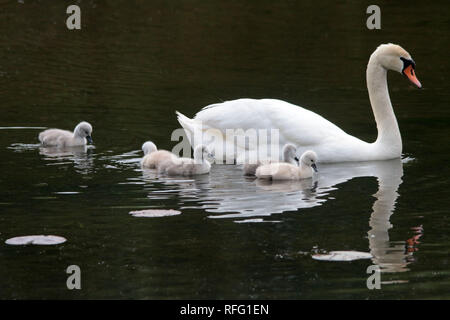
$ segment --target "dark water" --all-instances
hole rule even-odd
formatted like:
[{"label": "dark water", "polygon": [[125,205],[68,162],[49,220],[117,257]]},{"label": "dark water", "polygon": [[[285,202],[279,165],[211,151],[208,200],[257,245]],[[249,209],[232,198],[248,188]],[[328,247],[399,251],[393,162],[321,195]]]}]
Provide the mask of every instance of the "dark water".
[{"label": "dark water", "polygon": [[[449,83],[449,1],[394,3],[381,0],[382,30],[370,31],[365,27],[367,1],[344,1],[321,3],[290,1],[78,1],[82,12],[82,31],[70,31],[65,27],[66,9],[71,1],[25,1],[0,3],[0,147],[2,151],[0,185],[0,298],[126,298],[151,299],[196,298],[257,298],[280,299],[333,298],[450,298],[449,235]],[[242,176],[239,167],[215,165],[209,176],[188,179],[158,177],[139,168],[140,145],[150,139],[162,148],[171,148],[170,133],[179,126],[173,111],[179,110],[190,117],[207,104],[244,97],[281,99],[310,108],[354,135],[369,141],[377,136],[365,86],[365,68],[370,54],[380,43],[396,42],[410,52],[417,64],[416,72],[425,89],[417,91],[399,74],[389,74],[390,93],[402,133],[405,154],[403,160],[322,166],[317,180],[291,183],[265,184]],[[56,150],[40,148],[36,136],[45,127],[72,129],[82,119],[94,124],[94,147],[78,150]],[[69,240],[58,246],[7,246],[3,241],[14,236],[55,233]],[[333,250],[355,250],[372,253],[374,259],[349,262],[314,261],[311,254]],[[159,218],[134,218],[128,212],[147,208],[181,209],[182,215]],[[67,290],[65,269],[74,263],[82,270],[82,290]],[[383,269],[381,290],[366,289],[367,268],[374,263]]]}]

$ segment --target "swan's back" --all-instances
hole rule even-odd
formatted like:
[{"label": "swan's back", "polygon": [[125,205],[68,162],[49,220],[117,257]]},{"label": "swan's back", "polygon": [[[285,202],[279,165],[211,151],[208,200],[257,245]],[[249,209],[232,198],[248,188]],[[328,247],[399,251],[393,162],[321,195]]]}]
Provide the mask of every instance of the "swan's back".
[{"label": "swan's back", "polygon": [[205,174],[210,172],[211,165],[206,161],[200,163],[196,163],[194,159],[186,158],[180,158],[170,164],[166,163],[165,171],[168,175],[175,176],[179,175],[180,176],[189,176],[196,175]]},{"label": "swan's back", "polygon": [[159,165],[168,161],[174,161],[178,158],[174,154],[166,150],[157,150],[145,155],[142,160],[141,163],[142,167],[151,169],[158,168]]},{"label": "swan's back", "polygon": [[57,129],[47,129],[47,130],[40,132],[38,138],[41,143],[46,146],[61,146],[70,145],[69,141],[70,142],[72,142],[73,138],[73,133],[69,131],[65,130]]},{"label": "swan's back", "polygon": [[274,161],[270,160],[260,160],[255,163],[245,163],[243,166],[243,171],[244,175],[249,176],[254,176],[256,172],[257,168],[263,165],[272,163]]},{"label": "swan's back", "polygon": [[261,166],[257,168],[256,173],[257,178],[263,179],[280,180],[295,180],[299,179],[299,172],[300,174],[299,168],[291,164],[287,163],[272,163],[270,164],[266,164]]},{"label": "swan's back", "polygon": [[245,98],[207,106],[195,115],[195,120],[200,120],[205,128],[213,128],[221,130],[225,133],[225,129],[267,129],[270,135],[270,129],[279,129],[280,137],[280,144],[291,142],[299,142],[303,145],[313,145],[321,143],[330,137],[344,136],[348,135],[343,130],[321,116],[311,111],[284,101],[273,99],[249,99]]}]

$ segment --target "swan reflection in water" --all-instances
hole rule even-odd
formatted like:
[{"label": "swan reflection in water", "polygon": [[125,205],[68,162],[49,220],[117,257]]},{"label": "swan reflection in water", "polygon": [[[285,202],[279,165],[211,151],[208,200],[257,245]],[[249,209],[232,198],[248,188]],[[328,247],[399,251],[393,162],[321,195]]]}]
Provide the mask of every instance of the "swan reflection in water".
[{"label": "swan reflection in water", "polygon": [[34,144],[15,143],[7,147],[17,153],[39,150],[39,154],[43,156],[43,160],[49,161],[46,165],[58,165],[73,164],[77,172],[82,174],[86,174],[94,171],[93,151],[96,147],[92,145],[86,146],[60,147],[52,147],[42,146],[40,143]]},{"label": "swan reflection in water", "polygon": [[39,153],[45,157],[42,159],[53,161],[48,165],[59,165],[69,163],[69,164],[73,163],[74,167],[78,173],[85,174],[92,172],[94,167],[94,164],[92,152],[93,147],[91,146],[62,147],[47,147],[39,146]]},{"label": "swan reflection in water", "polygon": [[153,199],[165,199],[177,197],[182,209],[191,208],[204,210],[210,213],[209,217],[214,219],[231,218],[238,222],[277,222],[269,219],[263,221],[260,217],[268,217],[274,214],[319,206],[333,198],[330,194],[338,185],[358,177],[375,177],[378,181],[378,188],[369,221],[368,237],[370,252],[373,257],[373,263],[380,266],[382,272],[399,272],[408,271],[407,266],[413,259],[411,250],[407,250],[408,243],[404,241],[390,241],[389,231],[392,227],[390,217],[394,212],[397,199],[399,195],[397,191],[402,182],[403,170],[402,159],[384,161],[330,164],[321,164],[317,178],[298,181],[279,181],[275,182],[243,177],[241,166],[219,165],[213,166],[210,175],[193,178],[169,178],[144,170],[144,180],[153,181],[145,187],[149,190],[148,198]]}]

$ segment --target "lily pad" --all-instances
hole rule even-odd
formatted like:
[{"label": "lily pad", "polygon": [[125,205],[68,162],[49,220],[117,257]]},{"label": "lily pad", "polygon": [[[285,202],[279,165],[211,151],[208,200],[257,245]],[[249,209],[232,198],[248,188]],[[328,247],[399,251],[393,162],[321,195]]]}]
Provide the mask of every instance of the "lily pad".
[{"label": "lily pad", "polygon": [[282,221],[270,220],[265,220],[261,218],[254,218],[256,219],[251,219],[237,220],[233,221],[236,223],[278,223]]},{"label": "lily pad", "polygon": [[14,237],[6,240],[5,243],[11,245],[30,245],[28,244],[37,245],[55,245],[63,243],[67,241],[65,238],[59,236],[49,235],[30,235],[32,236],[28,236]]},{"label": "lily pad", "polygon": [[354,251],[332,251],[326,254],[316,254],[312,255],[312,258],[316,260],[329,261],[350,261],[362,259],[369,259],[373,257],[370,253]]},{"label": "lily pad", "polygon": [[133,216],[136,217],[148,217],[152,218],[157,217],[161,217],[172,216],[181,214],[181,211],[179,211],[171,209],[167,210],[155,209],[149,209],[145,210],[141,210],[128,212]]}]

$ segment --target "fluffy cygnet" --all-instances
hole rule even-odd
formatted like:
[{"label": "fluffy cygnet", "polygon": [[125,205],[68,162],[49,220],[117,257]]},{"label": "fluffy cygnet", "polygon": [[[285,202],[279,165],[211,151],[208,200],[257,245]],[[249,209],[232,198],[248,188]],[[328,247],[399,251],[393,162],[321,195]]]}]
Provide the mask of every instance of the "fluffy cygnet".
[{"label": "fluffy cygnet", "polygon": [[57,129],[48,129],[39,133],[38,137],[41,143],[45,146],[70,147],[75,146],[83,146],[87,143],[94,143],[91,136],[92,132],[92,126],[86,121],[80,122],[75,128],[73,133],[67,130]]},{"label": "fluffy cygnet", "polygon": [[282,180],[297,180],[309,178],[313,177],[313,171],[317,172],[316,161],[317,163],[317,156],[315,152],[311,151],[306,151],[300,158],[300,167],[287,163],[275,163],[259,166],[256,171],[256,176],[261,179]]},{"label": "fluffy cygnet", "polygon": [[187,176],[205,174],[210,173],[211,165],[207,159],[208,157],[212,157],[207,148],[202,145],[200,145],[195,148],[194,153],[194,159],[188,158],[179,158],[174,161],[170,164],[165,164],[167,167],[165,171],[167,174],[172,176],[177,175]]},{"label": "fluffy cygnet", "polygon": [[170,161],[174,161],[179,158],[172,153],[168,151],[164,150],[158,150],[155,144],[151,141],[147,141],[142,145],[142,149],[144,153],[144,157],[141,161],[141,167],[146,168],[154,169],[159,167],[163,163]]},{"label": "fluffy cygnet", "polygon": [[[296,155],[296,149],[294,145],[290,144],[286,144],[283,148],[283,161],[287,163],[289,163],[293,165],[298,166],[299,162],[299,160]],[[270,160],[272,159],[267,159],[265,160],[259,160],[254,164],[250,164],[248,163],[244,164],[243,169],[244,175],[251,176],[255,175],[256,171],[259,166],[278,162],[280,161]]]}]

